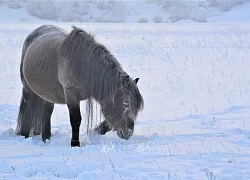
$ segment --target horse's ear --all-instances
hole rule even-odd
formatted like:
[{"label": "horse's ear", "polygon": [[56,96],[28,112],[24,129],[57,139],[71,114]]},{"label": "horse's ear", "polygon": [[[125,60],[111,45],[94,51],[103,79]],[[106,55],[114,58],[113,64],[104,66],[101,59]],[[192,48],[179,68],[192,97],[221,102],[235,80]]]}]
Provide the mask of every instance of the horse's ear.
[{"label": "horse's ear", "polygon": [[122,86],[125,87],[126,87],[129,81],[129,76],[127,75],[123,77],[122,82]]},{"label": "horse's ear", "polygon": [[139,80],[139,78],[135,78],[137,79],[134,79],[134,83],[137,84]]},{"label": "horse's ear", "polygon": [[82,31],[82,29],[77,27],[73,25],[72,27],[74,31],[75,30]]}]

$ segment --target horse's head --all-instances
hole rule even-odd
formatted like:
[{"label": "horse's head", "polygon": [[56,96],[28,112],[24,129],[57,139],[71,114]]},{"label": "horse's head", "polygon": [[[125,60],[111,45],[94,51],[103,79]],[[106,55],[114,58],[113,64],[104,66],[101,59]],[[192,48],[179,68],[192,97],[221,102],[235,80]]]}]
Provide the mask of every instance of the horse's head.
[{"label": "horse's head", "polygon": [[105,118],[116,131],[117,129],[117,134],[120,138],[128,140],[133,134],[135,121],[139,112],[143,107],[143,99],[141,95],[137,86],[137,81],[138,83],[139,78],[132,80],[129,76],[126,76],[122,77],[120,88],[117,90],[113,100],[105,105],[103,109],[103,111]]}]

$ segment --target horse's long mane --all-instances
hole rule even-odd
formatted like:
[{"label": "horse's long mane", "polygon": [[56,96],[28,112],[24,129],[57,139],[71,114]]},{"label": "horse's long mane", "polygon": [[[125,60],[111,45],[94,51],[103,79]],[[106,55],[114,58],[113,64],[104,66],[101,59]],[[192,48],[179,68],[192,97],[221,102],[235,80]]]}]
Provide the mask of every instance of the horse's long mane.
[{"label": "horse's long mane", "polygon": [[[74,27],[73,29],[62,43],[60,47],[60,54],[72,62],[70,67],[77,77],[83,80],[87,88],[87,92],[89,97],[86,104],[87,106],[86,110],[87,115],[88,129],[89,131],[89,121],[92,126],[93,108],[93,103],[92,99],[97,100],[101,105],[107,101],[113,101],[116,92],[121,86],[121,81],[123,77],[127,76],[127,74],[122,68],[120,64],[112,54],[108,51],[106,47],[96,42],[93,36],[81,29]],[[134,108],[142,108],[143,104],[143,101],[138,89],[131,80],[132,90],[138,97],[136,104],[138,106]]]},{"label": "horse's long mane", "polygon": [[93,36],[83,30],[78,28],[74,28],[68,36],[63,42],[60,49],[61,51],[61,55],[67,58],[72,62],[72,70],[79,78],[83,78],[83,77],[88,79],[86,86],[89,90],[89,96],[93,97],[101,103],[101,101],[111,99],[113,98],[114,94],[119,87],[120,79],[123,76],[127,75],[122,69],[120,64],[104,46],[96,42]]}]

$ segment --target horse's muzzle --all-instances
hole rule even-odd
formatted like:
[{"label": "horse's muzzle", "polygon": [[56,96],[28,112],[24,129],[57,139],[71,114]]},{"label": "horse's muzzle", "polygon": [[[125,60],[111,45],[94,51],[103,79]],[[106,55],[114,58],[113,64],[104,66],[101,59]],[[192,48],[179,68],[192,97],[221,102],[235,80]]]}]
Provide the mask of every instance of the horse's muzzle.
[{"label": "horse's muzzle", "polygon": [[121,138],[126,140],[130,139],[130,138],[133,134],[133,130],[130,129],[126,131],[121,130],[123,129],[118,129],[117,131],[117,135]]}]

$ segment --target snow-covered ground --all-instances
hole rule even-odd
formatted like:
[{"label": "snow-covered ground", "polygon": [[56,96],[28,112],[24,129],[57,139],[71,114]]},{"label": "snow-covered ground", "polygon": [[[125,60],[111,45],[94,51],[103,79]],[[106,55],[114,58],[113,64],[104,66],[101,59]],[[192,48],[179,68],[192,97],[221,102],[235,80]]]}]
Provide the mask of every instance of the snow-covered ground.
[{"label": "snow-covered ground", "polygon": [[144,23],[172,23],[179,22],[183,23],[206,22],[250,22],[250,0],[199,0],[201,1],[174,0],[106,0],[81,1],[75,0],[49,0],[41,1],[13,0],[7,0],[5,1],[0,1],[0,21],[6,23],[12,22],[27,23],[33,23],[38,21],[47,22],[120,22],[133,23],[137,22]]},{"label": "snow-covered ground", "polygon": [[[21,92],[21,82],[19,76],[19,68],[22,44],[26,36],[35,28],[39,26],[35,24],[0,24],[0,153],[0,179],[125,179],[223,179],[250,179],[250,71],[250,24],[206,24],[77,24],[82,28],[95,34],[98,41],[106,45],[121,63],[125,70],[133,77],[140,77],[139,88],[145,100],[145,109],[139,116],[135,128],[135,134],[129,141],[120,140],[114,132],[110,132],[104,136],[93,135],[91,138],[86,136],[86,127],[83,120],[81,131],[81,148],[70,148],[71,130],[66,106],[56,106],[52,119],[52,125],[53,136],[45,145],[39,136],[25,139],[14,134]],[[70,31],[71,26],[67,24],[57,24]],[[81,110],[84,116],[84,105]]]}]

